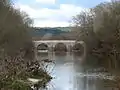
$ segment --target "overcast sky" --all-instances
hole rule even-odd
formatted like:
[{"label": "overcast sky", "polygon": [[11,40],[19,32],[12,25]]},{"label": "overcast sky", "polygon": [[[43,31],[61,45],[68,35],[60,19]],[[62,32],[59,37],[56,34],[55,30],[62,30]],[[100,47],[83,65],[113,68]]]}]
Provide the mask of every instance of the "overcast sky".
[{"label": "overcast sky", "polygon": [[34,21],[34,26],[41,27],[53,27],[64,26],[62,27],[66,26],[69,26],[69,22],[71,19],[71,17],[79,13],[80,11],[93,7],[102,2],[109,1],[111,0],[14,0],[15,5],[16,7],[21,9],[21,10],[26,12]]}]

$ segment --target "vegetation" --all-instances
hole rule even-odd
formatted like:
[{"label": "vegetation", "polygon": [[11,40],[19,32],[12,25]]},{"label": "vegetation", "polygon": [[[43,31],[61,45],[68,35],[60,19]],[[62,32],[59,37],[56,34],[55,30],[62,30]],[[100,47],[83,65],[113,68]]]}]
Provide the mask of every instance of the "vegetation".
[{"label": "vegetation", "polygon": [[[108,61],[106,63],[108,64],[104,64],[110,69],[112,68],[116,69],[119,68],[120,62],[119,63],[120,56],[119,58],[120,54],[120,44],[119,46],[120,38],[120,9],[119,11],[120,7],[120,2],[118,1],[114,1],[111,3],[104,3],[99,5],[94,9],[93,10],[95,13],[96,14],[94,22],[95,23],[94,26],[94,31],[97,36],[98,37],[100,41],[100,46],[102,46],[95,51],[100,52],[102,53],[100,54],[98,53],[99,58],[103,60],[104,60]],[[99,19],[99,24],[98,22]],[[101,10],[102,8],[102,12]],[[102,56],[99,56],[100,55]]]},{"label": "vegetation", "polygon": [[85,42],[87,46],[87,54],[93,56],[97,57],[99,60],[99,64],[100,64],[105,67],[111,70],[112,69],[118,69],[120,65],[120,60],[119,62],[120,56],[120,21],[120,1],[117,1],[115,0],[111,2],[102,3],[93,8],[89,9],[88,11],[84,11],[82,12],[78,15],[74,17],[73,18],[73,22],[75,26],[74,30],[78,32],[79,32],[78,41],[81,40]]},{"label": "vegetation", "polygon": [[[97,65],[99,65],[106,68],[107,70],[108,71],[112,73],[113,75],[117,75],[118,77],[116,77],[114,81],[104,81],[105,85],[105,86],[115,88],[113,87],[120,89],[120,76],[119,78],[120,72],[119,73],[120,66],[120,1],[118,0],[112,0],[114,1],[102,3],[93,8],[89,9],[88,11],[84,11],[77,15],[78,16],[73,17],[73,22],[75,26],[74,31],[75,29],[75,32],[79,33],[78,36],[78,41],[81,40],[85,42],[87,46],[87,62],[91,61],[88,59],[90,55],[90,57],[94,57],[96,58],[94,61],[97,59],[98,61]],[[92,60],[92,65],[93,63],[93,58]]]},{"label": "vegetation", "polygon": [[[34,59],[34,50],[31,36],[30,36],[28,31],[31,29],[30,27],[32,23],[32,21],[25,12],[20,12],[20,11],[13,8],[12,3],[8,0],[1,0],[0,3],[0,89],[3,90],[30,90],[31,85],[28,81],[27,79],[28,77],[32,77],[36,75],[38,75],[39,78],[44,80],[45,81],[49,81],[51,78],[44,70],[40,68],[41,69],[37,68],[41,66],[40,65],[39,62]],[[43,82],[39,83],[42,84]]]},{"label": "vegetation", "polygon": [[66,27],[62,28],[64,27],[59,28],[55,27],[57,28],[35,28],[35,27],[31,30],[31,34],[33,37],[38,36],[44,36],[44,35],[49,33],[55,36],[58,35],[65,33],[68,33],[69,29],[68,31],[69,28]]},{"label": "vegetation", "polygon": [[60,27],[48,28],[44,28],[46,27],[42,28],[35,27],[29,31],[32,36],[32,39],[35,40],[42,40],[40,39],[45,40],[71,40],[72,38],[72,40],[76,38],[75,36],[75,38],[70,35],[73,35],[74,36],[72,32],[71,31],[71,27]]}]

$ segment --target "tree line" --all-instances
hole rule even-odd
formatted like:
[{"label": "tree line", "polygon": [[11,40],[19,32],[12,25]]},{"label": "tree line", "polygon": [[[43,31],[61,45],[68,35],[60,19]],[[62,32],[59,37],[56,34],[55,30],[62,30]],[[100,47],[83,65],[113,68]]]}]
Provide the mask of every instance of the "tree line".
[{"label": "tree line", "polygon": [[32,38],[29,32],[29,30],[31,30],[32,21],[26,13],[14,8],[11,0],[0,0],[0,89],[3,90],[31,90],[31,81],[30,83],[27,79],[30,77],[34,77],[43,79],[43,81],[39,82],[39,84],[41,87],[45,85],[50,79],[51,77],[48,75],[49,74],[42,69],[39,69],[40,65],[38,61],[35,59],[34,54],[34,47],[32,42]]},{"label": "tree line", "polygon": [[80,12],[79,14],[73,17],[72,22],[74,25],[75,26],[73,30],[78,33],[77,37],[77,41],[81,40],[85,42],[87,46],[87,54],[95,57],[99,60],[99,64],[109,69],[116,69],[120,68],[120,1],[118,0],[114,0],[110,2],[107,2],[101,3],[93,8],[91,8],[88,10]]}]

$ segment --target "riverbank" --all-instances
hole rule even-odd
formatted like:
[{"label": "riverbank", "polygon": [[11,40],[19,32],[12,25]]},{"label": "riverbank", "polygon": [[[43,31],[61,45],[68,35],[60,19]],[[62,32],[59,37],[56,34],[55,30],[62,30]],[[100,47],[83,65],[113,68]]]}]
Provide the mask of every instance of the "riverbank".
[{"label": "riverbank", "polygon": [[[2,60],[0,63],[1,64],[0,69],[1,67],[0,72],[0,89],[3,90],[31,90],[33,86],[34,88],[36,87],[45,87],[46,85],[52,78],[45,69],[47,68],[42,68],[41,63],[35,59],[34,52],[29,51],[28,53],[28,50],[26,55],[26,50],[22,51],[20,51],[20,52],[13,56],[7,56],[5,52],[1,51],[2,54],[3,52],[2,58],[1,56]],[[33,82],[29,80],[29,78],[36,79],[40,80],[36,82],[33,81]],[[43,65],[45,64],[44,62]]]}]

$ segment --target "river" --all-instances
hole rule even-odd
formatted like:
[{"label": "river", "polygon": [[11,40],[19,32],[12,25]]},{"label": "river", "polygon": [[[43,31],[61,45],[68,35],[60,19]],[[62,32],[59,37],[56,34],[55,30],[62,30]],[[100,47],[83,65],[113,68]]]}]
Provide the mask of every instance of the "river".
[{"label": "river", "polygon": [[[53,78],[48,84],[47,86],[47,90],[113,90],[112,88],[106,87],[105,88],[104,79],[105,73],[98,73],[102,76],[98,77],[100,76],[94,72],[96,71],[91,71],[93,72],[89,71],[92,70],[88,65],[87,69],[86,66],[82,65],[83,60],[82,59],[80,55],[76,55],[72,53],[64,53],[60,54],[50,53],[47,54],[43,53],[39,53],[41,54],[37,55],[37,59],[39,60],[43,59],[48,58],[55,61],[55,65],[50,63],[49,68],[47,68],[48,71]],[[107,78],[109,79],[113,78],[111,77]]]}]

